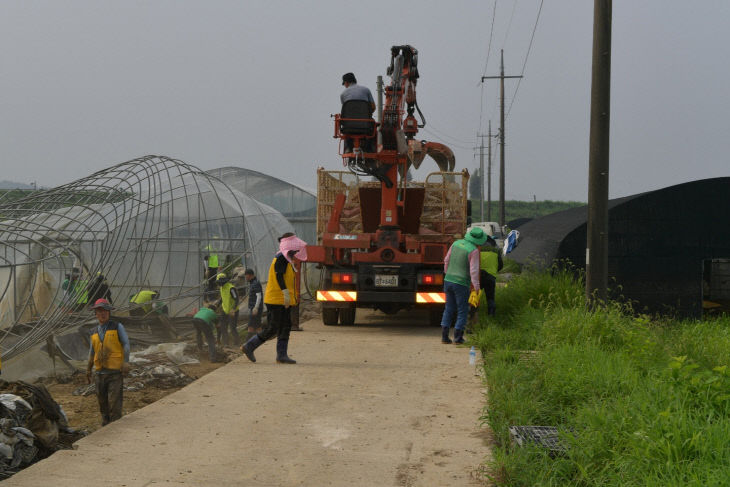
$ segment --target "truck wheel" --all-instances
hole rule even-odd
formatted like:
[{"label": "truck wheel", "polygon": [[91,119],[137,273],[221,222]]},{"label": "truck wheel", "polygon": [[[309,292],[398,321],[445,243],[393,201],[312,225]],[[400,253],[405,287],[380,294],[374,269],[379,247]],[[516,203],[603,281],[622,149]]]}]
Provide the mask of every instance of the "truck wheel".
[{"label": "truck wheel", "polygon": [[339,308],[324,308],[321,310],[321,314],[322,320],[324,325],[329,326],[334,326],[338,324]]},{"label": "truck wheel", "polygon": [[429,309],[429,324],[432,326],[440,326],[444,309],[444,307],[440,307],[436,308]]},{"label": "truck wheel", "polygon": [[356,314],[356,310],[355,306],[350,308],[343,308],[339,310],[340,324],[344,326],[350,326],[354,325],[355,321]]}]

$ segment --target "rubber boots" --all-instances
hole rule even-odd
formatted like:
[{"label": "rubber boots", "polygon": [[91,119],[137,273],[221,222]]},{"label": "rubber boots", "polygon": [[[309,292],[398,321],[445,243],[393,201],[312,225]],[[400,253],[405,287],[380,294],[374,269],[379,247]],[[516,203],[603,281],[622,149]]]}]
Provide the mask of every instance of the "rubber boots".
[{"label": "rubber boots", "polygon": [[288,345],[288,339],[286,340],[277,340],[277,346],[276,344],[277,353],[276,363],[292,364],[296,364],[296,361],[288,357],[287,353]]},{"label": "rubber boots", "polygon": [[449,337],[449,332],[450,328],[448,327],[442,327],[442,343],[445,344],[450,344],[453,342],[452,341]]},{"label": "rubber boots", "polygon": [[461,344],[465,343],[465,341],[463,337],[464,333],[464,330],[455,329],[454,338],[454,343],[457,344]]},{"label": "rubber boots", "polygon": [[256,359],[253,353],[255,349],[259,347],[263,342],[259,337],[257,333],[245,343],[241,348],[241,350],[251,362],[256,362]]}]

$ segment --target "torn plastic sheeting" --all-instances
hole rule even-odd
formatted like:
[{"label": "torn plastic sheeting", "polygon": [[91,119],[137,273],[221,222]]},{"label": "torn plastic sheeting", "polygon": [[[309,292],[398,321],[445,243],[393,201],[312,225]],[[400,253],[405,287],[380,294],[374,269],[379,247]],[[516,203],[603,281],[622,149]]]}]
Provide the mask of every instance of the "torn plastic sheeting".
[{"label": "torn plastic sheeting", "polygon": [[160,353],[165,353],[170,360],[177,365],[194,364],[199,363],[199,360],[184,354],[186,343],[160,343],[162,344],[153,345],[144,350],[136,352],[130,354],[130,363],[137,364],[144,364],[151,361],[143,357]]},{"label": "torn plastic sheeting", "polygon": [[30,411],[32,408],[29,403],[19,396],[12,394],[0,394],[0,403],[11,411],[16,412],[16,403],[20,403]]}]

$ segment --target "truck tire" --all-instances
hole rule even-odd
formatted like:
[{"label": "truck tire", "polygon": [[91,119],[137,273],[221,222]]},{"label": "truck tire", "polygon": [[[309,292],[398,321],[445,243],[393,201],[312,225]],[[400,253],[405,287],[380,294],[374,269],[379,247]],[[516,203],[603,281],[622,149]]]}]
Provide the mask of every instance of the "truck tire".
[{"label": "truck tire", "polygon": [[329,326],[336,326],[338,322],[339,312],[339,308],[322,308],[321,313],[322,320],[324,325]]},{"label": "truck tire", "polygon": [[432,326],[439,326],[440,328],[444,308],[442,305],[441,307],[433,308],[429,309],[429,324]]},{"label": "truck tire", "polygon": [[356,314],[356,310],[355,306],[350,308],[343,308],[339,310],[339,314],[340,324],[343,326],[350,326],[354,325],[355,321]]}]

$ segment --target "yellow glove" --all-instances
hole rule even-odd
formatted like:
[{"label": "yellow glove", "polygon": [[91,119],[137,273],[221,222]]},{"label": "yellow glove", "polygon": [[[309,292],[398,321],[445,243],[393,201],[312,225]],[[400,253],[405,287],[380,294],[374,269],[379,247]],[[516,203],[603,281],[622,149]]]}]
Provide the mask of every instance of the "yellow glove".
[{"label": "yellow glove", "polygon": [[479,304],[480,293],[474,290],[472,290],[469,297],[468,301],[470,306],[476,308],[478,308]]}]

